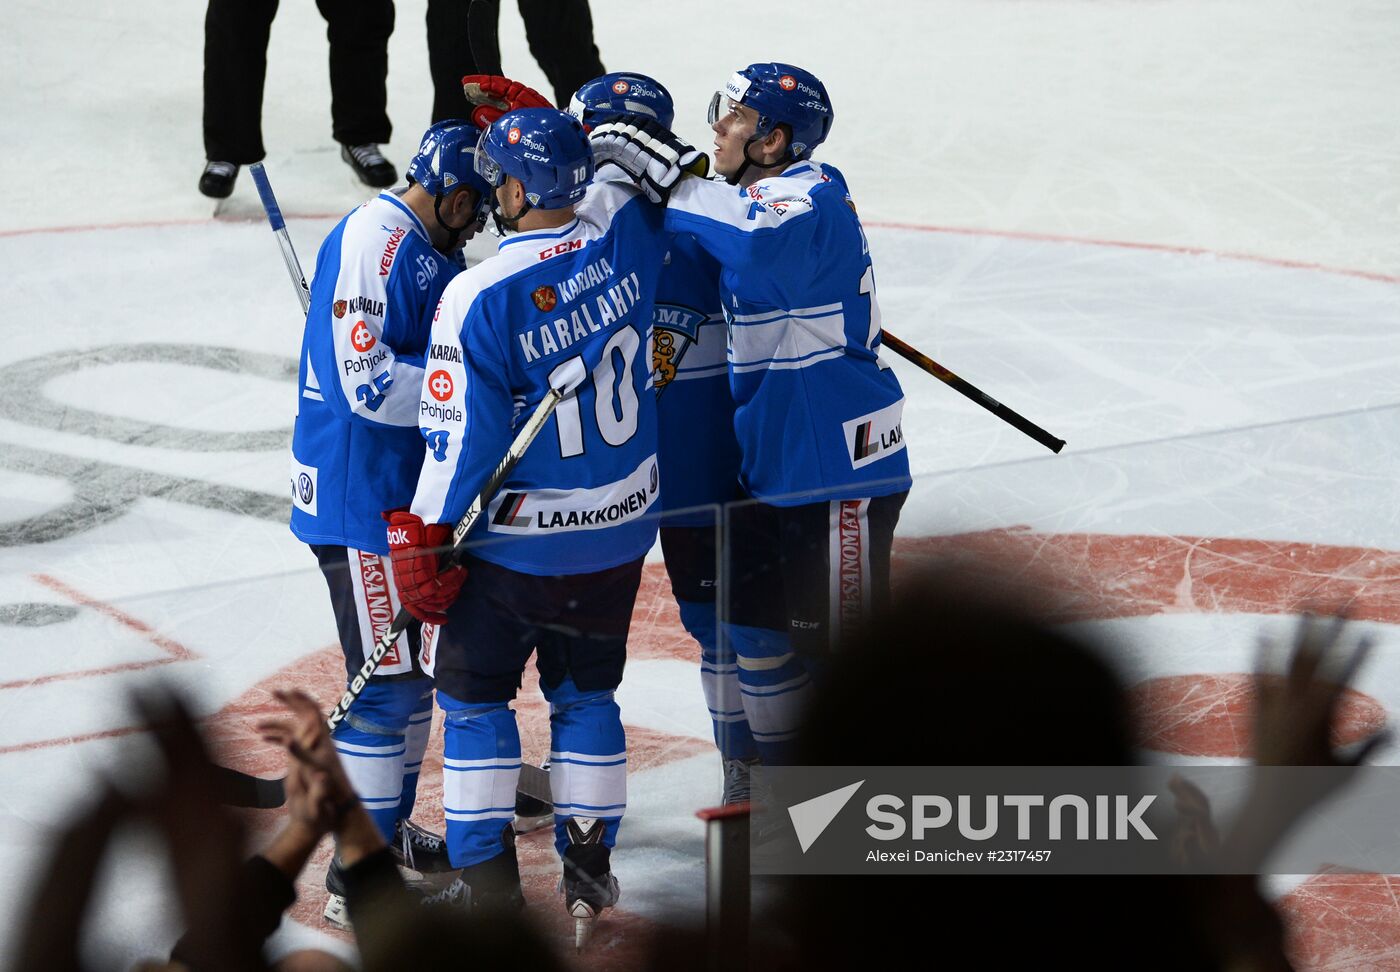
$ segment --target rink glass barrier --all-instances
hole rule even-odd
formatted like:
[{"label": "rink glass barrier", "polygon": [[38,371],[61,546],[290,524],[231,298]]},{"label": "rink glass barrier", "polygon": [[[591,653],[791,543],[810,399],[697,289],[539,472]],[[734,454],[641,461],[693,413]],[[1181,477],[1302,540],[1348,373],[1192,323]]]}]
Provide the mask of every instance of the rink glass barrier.
[{"label": "rink glass barrier", "polygon": [[[1144,761],[1233,766],[1248,758],[1248,676],[1261,632],[1286,644],[1296,611],[1347,609],[1357,632],[1377,636],[1380,647],[1359,674],[1341,710],[1340,742],[1355,745],[1379,729],[1400,705],[1400,655],[1388,650],[1400,605],[1400,526],[1393,494],[1400,467],[1394,433],[1400,406],[1172,440],[1039,457],[917,475],[894,531],[892,578],[894,593],[935,562],[970,578],[1032,580],[1048,619],[1111,646],[1110,657],[1142,719],[1135,740]],[[287,532],[285,498],[245,486],[217,486],[197,477],[15,449],[4,452],[4,595],[0,618],[7,648],[1,772],[11,793],[39,766],[61,765],[44,800],[65,805],[89,790],[92,769],[142,745],[125,698],[128,689],[160,680],[189,695],[224,762],[265,777],[281,775],[281,757],[260,742],[251,724],[276,710],[273,688],[300,686],[330,710],[346,680],[325,582],[310,551]],[[720,802],[721,769],[699,675],[699,649],[682,624],[658,549],[647,557],[631,623],[627,669],[617,696],[627,730],[631,776],[620,853],[666,875],[656,908],[697,908],[704,836],[695,811]],[[529,665],[516,702],[526,759],[538,762],[549,752],[548,713]],[[436,813],[440,743],[435,736],[423,775],[420,817]],[[936,465],[936,436],[908,429],[911,456],[920,469]],[[712,509],[716,552],[724,550],[740,505]],[[975,689],[987,698],[986,719],[1003,719],[995,684]],[[237,453],[227,452],[226,480],[243,475]],[[957,651],[929,630],[928,651]],[[1186,719],[1193,696],[1206,699],[1202,711]],[[1394,748],[1384,747],[1375,759],[1394,763]],[[735,589],[736,579],[720,576],[720,592]]]}]

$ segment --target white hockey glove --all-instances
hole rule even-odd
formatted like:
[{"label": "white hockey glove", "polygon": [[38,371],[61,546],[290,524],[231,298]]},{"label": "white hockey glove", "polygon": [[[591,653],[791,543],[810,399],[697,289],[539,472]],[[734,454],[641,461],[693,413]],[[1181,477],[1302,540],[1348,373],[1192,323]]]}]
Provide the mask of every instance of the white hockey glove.
[{"label": "white hockey glove", "polygon": [[705,177],[709,171],[709,158],[651,118],[639,115],[627,115],[616,121],[599,125],[592,130],[590,137],[597,169],[608,163],[617,164],[653,203],[664,204],[676,182],[687,173]]}]

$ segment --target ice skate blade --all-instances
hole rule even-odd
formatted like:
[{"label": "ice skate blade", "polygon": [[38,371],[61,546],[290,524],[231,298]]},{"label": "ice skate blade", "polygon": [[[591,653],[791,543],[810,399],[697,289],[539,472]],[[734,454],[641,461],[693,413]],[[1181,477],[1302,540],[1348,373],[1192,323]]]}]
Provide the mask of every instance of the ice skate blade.
[{"label": "ice skate blade", "polygon": [[579,901],[570,912],[575,918],[575,942],[576,952],[582,952],[585,946],[592,936],[599,918],[599,913],[595,913],[585,904]]},{"label": "ice skate blade", "polygon": [[553,823],[554,815],[552,809],[544,814],[529,816],[523,816],[518,814],[513,818],[512,827],[516,834],[521,835],[533,832]]},{"label": "ice skate blade", "polygon": [[345,900],[342,896],[330,893],[323,914],[323,920],[327,923],[344,931],[353,932]]}]

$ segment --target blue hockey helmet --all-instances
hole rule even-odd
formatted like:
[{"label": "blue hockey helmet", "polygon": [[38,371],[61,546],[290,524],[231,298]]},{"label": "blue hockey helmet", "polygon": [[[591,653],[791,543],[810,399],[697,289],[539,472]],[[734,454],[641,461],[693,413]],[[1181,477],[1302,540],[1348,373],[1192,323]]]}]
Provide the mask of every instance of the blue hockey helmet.
[{"label": "blue hockey helmet", "polygon": [[408,165],[407,177],[434,196],[445,196],[459,188],[470,187],[487,203],[492,189],[478,174],[475,165],[475,153],[480,131],[472,122],[456,119],[449,119],[434,124],[424,133],[418,151]]},{"label": "blue hockey helmet", "polygon": [[507,112],[481,133],[475,155],[476,171],[489,186],[498,187],[504,184],[508,175],[522,182],[528,205],[542,209],[562,208],[580,201],[596,170],[588,136],[577,118],[552,108],[525,108]]},{"label": "blue hockey helmet", "polygon": [[770,62],[752,64],[734,74],[723,90],[715,93],[710,106],[709,121],[712,126],[719,118],[726,98],[754,109],[759,115],[754,138],[763,138],[781,123],[789,126],[791,133],[788,150],[791,160],[804,160],[829,134],[835,116],[825,86],[810,72],[789,64]]},{"label": "blue hockey helmet", "polygon": [[624,115],[635,114],[649,116],[668,129],[672,127],[674,116],[674,101],[666,88],[654,79],[642,74],[627,72],[613,72],[586,82],[573,94],[567,112],[581,121],[587,131],[598,125],[613,121]]}]

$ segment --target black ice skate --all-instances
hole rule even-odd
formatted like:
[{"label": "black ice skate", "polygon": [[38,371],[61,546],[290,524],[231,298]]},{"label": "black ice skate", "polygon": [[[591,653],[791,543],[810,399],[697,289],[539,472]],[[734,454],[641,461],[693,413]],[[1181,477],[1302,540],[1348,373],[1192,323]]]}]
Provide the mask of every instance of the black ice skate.
[{"label": "black ice skate", "polygon": [[409,820],[396,821],[394,838],[391,849],[400,867],[423,874],[441,873],[452,869],[443,837],[421,827]]},{"label": "black ice skate", "polygon": [[232,163],[212,160],[207,162],[199,181],[199,191],[207,197],[219,199],[226,198],[231,195],[240,166]]},{"label": "black ice skate", "polygon": [[326,890],[330,893],[322,917],[327,923],[346,931],[352,930],[345,898],[345,889],[343,877],[343,870],[338,857],[333,855],[325,880]]},{"label": "black ice skate", "polygon": [[343,159],[352,169],[362,182],[372,187],[383,188],[392,186],[399,180],[394,166],[381,154],[378,144],[368,143],[354,146],[342,145],[341,155]]},{"label": "black ice skate", "polygon": [[[503,852],[489,860],[458,870],[449,869],[434,872],[425,880],[421,872],[398,867],[409,891],[416,895],[420,904],[451,907],[467,911],[505,909],[520,910],[525,904],[521,885],[512,829],[508,824],[502,831]],[[347,931],[353,931],[346,903],[343,870],[338,857],[333,856],[326,877],[325,886],[330,895],[322,916],[328,923]],[[431,832],[421,831],[431,838]]]},{"label": "black ice skate", "polygon": [[751,801],[751,780],[752,768],[758,761],[756,757],[748,759],[724,759],[723,764],[723,784],[721,805],[728,806]]},{"label": "black ice skate", "polygon": [[610,849],[603,844],[605,822],[591,818],[572,818],[566,821],[566,829],[570,842],[563,855],[563,874],[561,886],[565,896],[566,910],[575,920],[575,935],[576,949],[581,950],[591,936],[595,925],[604,910],[615,905],[619,897],[619,884],[610,871]]},{"label": "black ice skate", "polygon": [[495,857],[462,869],[462,882],[468,890],[468,907],[474,911],[480,910],[517,910],[525,908],[525,894],[521,890],[521,869],[515,857],[515,832],[508,823],[501,830],[501,852]]}]

